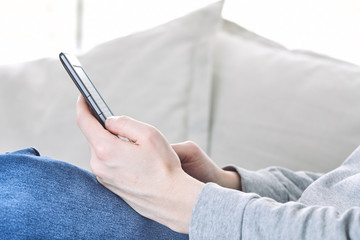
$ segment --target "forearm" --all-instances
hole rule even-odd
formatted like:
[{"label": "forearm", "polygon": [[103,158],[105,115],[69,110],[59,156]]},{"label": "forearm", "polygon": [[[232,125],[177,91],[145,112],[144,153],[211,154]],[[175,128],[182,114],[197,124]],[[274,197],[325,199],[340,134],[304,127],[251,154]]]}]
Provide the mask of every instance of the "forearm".
[{"label": "forearm", "polygon": [[245,192],[249,192],[256,193],[263,197],[268,197],[273,199],[279,202],[296,201],[307,187],[323,174],[312,173],[308,172],[296,172],[283,168],[275,167],[263,169],[256,171],[251,171],[234,166],[230,166],[223,169],[227,170],[236,171],[240,176],[240,189]]},{"label": "forearm", "polygon": [[342,214],[338,212],[332,207],[309,207],[296,202],[280,203],[268,198],[264,198],[252,193],[245,193],[228,189],[222,188],[214,184],[207,184],[203,189],[200,194],[194,209],[190,227],[190,238],[197,239],[307,239],[356,239],[360,234],[360,209],[354,208]]}]

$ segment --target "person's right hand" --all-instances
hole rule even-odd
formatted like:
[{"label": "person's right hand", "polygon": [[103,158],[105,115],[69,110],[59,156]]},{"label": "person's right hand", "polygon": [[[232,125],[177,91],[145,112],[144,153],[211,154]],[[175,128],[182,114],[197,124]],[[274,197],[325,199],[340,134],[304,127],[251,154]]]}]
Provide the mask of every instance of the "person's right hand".
[{"label": "person's right hand", "polygon": [[221,168],[214,163],[210,158],[196,143],[189,141],[172,145],[173,150],[174,149],[181,161],[181,166],[186,173],[204,183],[211,182],[217,183],[221,186],[234,189],[241,190],[241,179],[238,173],[234,171],[227,171]]}]

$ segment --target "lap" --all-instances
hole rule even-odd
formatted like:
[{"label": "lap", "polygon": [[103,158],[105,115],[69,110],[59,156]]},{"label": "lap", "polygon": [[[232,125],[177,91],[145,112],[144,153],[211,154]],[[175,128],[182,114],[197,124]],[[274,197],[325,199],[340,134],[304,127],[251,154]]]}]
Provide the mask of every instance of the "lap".
[{"label": "lap", "polygon": [[37,238],[80,239],[188,239],[187,235],[179,234],[158,223],[139,215],[120,198],[99,184],[93,174],[70,164],[45,157],[40,157],[36,149],[26,149],[14,153],[0,155],[0,214],[1,218],[0,229],[1,234],[10,238]]}]

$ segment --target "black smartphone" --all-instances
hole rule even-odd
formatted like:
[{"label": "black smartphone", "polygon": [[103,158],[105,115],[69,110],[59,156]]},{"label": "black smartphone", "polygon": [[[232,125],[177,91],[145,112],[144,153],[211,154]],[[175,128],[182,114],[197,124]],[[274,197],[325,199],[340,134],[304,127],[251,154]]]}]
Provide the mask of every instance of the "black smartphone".
[{"label": "black smartphone", "polygon": [[[92,111],[93,114],[100,123],[105,127],[105,122],[107,118],[113,116],[112,112],[88,76],[76,56],[65,53],[60,53],[59,57],[62,64],[73,81],[86,101]],[[132,142],[130,139],[124,137],[118,136],[120,139]]]}]

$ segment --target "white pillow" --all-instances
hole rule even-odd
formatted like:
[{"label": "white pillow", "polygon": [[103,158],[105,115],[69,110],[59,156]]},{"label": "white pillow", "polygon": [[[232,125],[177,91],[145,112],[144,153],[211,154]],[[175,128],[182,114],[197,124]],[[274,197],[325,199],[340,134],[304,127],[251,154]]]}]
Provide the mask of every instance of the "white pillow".
[{"label": "white pillow", "polygon": [[256,169],[274,165],[278,165],[297,170],[328,171],[339,165],[360,142],[360,67],[311,52],[299,51],[290,51],[278,44],[257,35],[229,21],[224,21],[221,31],[219,31],[214,55],[215,62],[214,71],[214,100],[211,129],[210,154],[220,165],[234,164],[251,169]]},{"label": "white pillow", "polygon": [[[196,140],[204,147],[208,138],[208,128],[212,57],[212,50],[215,34],[221,19],[222,2],[218,2],[183,17],[153,29],[105,43],[80,56],[83,66],[115,115],[127,115],[154,125],[161,130],[170,142],[179,142],[190,138]],[[31,146],[37,147],[42,154],[70,162],[82,167],[88,168],[89,153],[86,141],[76,126],[75,115],[75,103],[79,93],[56,56],[56,59],[45,59],[16,65],[0,67],[0,108],[2,115],[0,126],[0,152]]]}]

